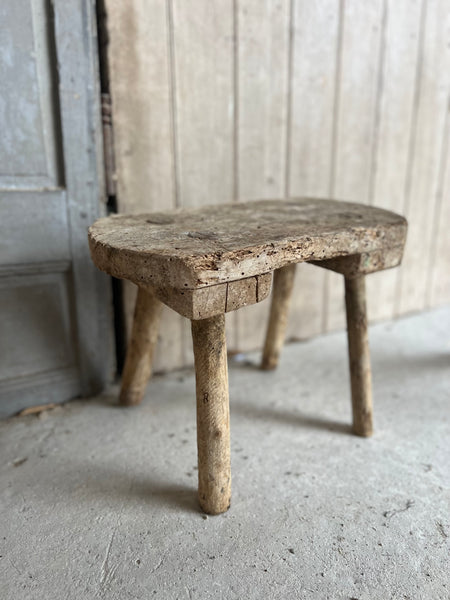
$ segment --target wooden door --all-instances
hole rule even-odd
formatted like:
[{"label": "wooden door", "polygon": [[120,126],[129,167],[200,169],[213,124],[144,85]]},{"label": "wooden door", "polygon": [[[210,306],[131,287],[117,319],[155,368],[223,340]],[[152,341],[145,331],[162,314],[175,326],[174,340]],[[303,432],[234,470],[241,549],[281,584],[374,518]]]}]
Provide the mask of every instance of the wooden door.
[{"label": "wooden door", "polygon": [[0,6],[0,397],[0,415],[7,415],[29,405],[63,401],[80,394],[88,395],[99,390],[110,377],[112,370],[111,314],[107,280],[91,265],[85,233],[88,225],[103,212],[103,171],[101,148],[97,67],[97,51],[94,3],[87,0],[24,0],[19,2],[2,2]]}]

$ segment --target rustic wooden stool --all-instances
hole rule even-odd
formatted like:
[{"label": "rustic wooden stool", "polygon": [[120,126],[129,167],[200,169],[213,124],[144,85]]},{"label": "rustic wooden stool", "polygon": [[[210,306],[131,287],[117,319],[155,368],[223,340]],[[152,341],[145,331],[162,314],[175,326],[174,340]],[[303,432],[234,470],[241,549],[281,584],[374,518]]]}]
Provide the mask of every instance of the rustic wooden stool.
[{"label": "rustic wooden stool", "polygon": [[92,258],[98,268],[116,277],[130,280],[139,286],[132,333],[123,374],[120,403],[133,406],[141,401],[152,367],[152,356],[157,338],[158,320],[163,303],[191,320],[196,377],[199,499],[202,508],[206,513],[216,514],[226,511],[230,505],[231,489],[228,383],[225,332],[225,313],[263,300],[268,296],[274,271],[274,289],[262,367],[275,368],[283,341],[296,262],[308,262],[344,274],[347,318],[354,433],[367,437],[372,431],[371,373],[366,319],[365,274],[399,265],[401,260],[407,229],[406,220],[397,214],[369,206],[329,200],[307,199],[291,199],[284,201],[255,201],[205,207],[200,209],[138,215],[115,215],[98,220],[88,231]]}]

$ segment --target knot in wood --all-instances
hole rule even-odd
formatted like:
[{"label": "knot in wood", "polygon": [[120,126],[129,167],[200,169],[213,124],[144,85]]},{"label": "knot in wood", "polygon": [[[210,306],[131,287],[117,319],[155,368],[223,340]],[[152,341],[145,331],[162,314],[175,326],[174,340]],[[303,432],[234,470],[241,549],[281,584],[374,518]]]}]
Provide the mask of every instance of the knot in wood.
[{"label": "knot in wood", "polygon": [[218,234],[216,232],[212,231],[195,231],[193,232],[188,232],[187,235],[188,237],[196,239],[205,239],[214,240],[218,238]]}]

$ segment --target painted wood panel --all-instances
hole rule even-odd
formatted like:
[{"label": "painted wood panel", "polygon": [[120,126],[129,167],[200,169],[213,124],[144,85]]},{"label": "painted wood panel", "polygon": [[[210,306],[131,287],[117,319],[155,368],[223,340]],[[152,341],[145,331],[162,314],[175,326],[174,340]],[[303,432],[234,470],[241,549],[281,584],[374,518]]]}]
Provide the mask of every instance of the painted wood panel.
[{"label": "painted wood panel", "polygon": [[[338,65],[339,31],[340,18],[339,3],[333,0],[317,3],[298,1],[294,2],[293,26],[291,80],[290,84],[289,163],[286,196],[299,196],[329,197],[332,177],[334,142],[334,115],[336,95],[336,78]],[[320,333],[323,327],[326,272],[310,265],[297,265],[291,314],[288,324],[287,337],[293,339],[307,338]]]},{"label": "painted wood panel", "polygon": [[263,3],[257,0],[237,0],[236,62],[237,90],[236,88],[237,114],[236,132],[237,140],[237,191],[239,199],[281,198],[285,194],[287,121],[287,107],[290,27],[290,0],[269,0]]},{"label": "painted wood panel", "polygon": [[[236,4],[235,95],[237,108],[235,133],[236,153],[236,194],[238,199],[247,200],[259,198],[282,198],[285,194],[287,143],[287,120],[288,106],[286,99],[288,92],[289,78],[290,0],[270,0],[266,2],[238,0]],[[234,318],[237,335],[236,345],[240,352],[260,347],[263,343],[265,324],[268,317],[269,300],[237,312]]]},{"label": "painted wood panel", "polygon": [[436,206],[432,241],[428,269],[428,286],[427,307],[430,307],[450,302],[450,232],[450,110],[447,114],[447,122],[443,133],[444,137],[442,148],[441,166],[437,192],[438,196]]},{"label": "painted wood panel", "polygon": [[98,81],[96,28],[93,3],[89,0],[62,1],[31,0],[17,3],[2,3],[0,10],[0,69],[2,90],[0,97],[0,304],[0,416],[6,416],[27,406],[55,401],[62,402],[81,394],[94,395],[113,379],[112,318],[108,279],[94,267],[90,258],[87,241],[87,226],[103,213],[104,193]]},{"label": "painted wood panel", "polygon": [[[389,0],[386,9],[381,71],[382,82],[377,100],[378,106],[378,125],[376,133],[374,159],[371,178],[370,204],[403,213],[405,193],[408,184],[410,164],[409,155],[412,137],[416,90],[418,85],[417,68],[421,47],[421,37],[423,33],[423,0]],[[373,320],[392,318],[395,312],[399,269],[376,273],[367,279],[367,292],[369,314]]]},{"label": "painted wood panel", "polygon": [[[156,0],[139,0],[131,4],[113,0],[106,0],[110,41],[109,54],[116,154],[118,211],[131,213],[174,208],[177,204],[175,170],[174,103],[172,47],[173,35],[169,3]],[[166,307],[161,316],[161,328],[155,358],[155,370],[160,371],[180,367],[184,362],[184,326],[182,318]],[[127,337],[131,331],[136,289],[134,285],[124,282],[124,303]]]},{"label": "painted wood panel", "polygon": [[176,124],[176,141],[178,152],[177,178],[179,189],[179,205],[184,206],[198,206],[229,201],[234,198],[234,34],[233,3],[229,0],[197,0],[193,11],[193,4],[184,0],[173,0],[173,23],[174,81]]},{"label": "painted wood panel", "polygon": [[[180,0],[134,0],[125,7],[116,0],[109,0],[113,93],[120,208],[134,211],[177,206],[196,206],[250,198],[297,195],[327,196],[378,205],[408,214],[410,234],[403,268],[368,277],[369,309],[375,320],[449,300],[449,202],[448,98],[450,86],[449,6],[447,0],[376,0],[369,2],[326,0],[311,3],[305,0],[200,0],[194,4]],[[302,338],[345,326],[342,276],[305,265],[299,265],[288,333],[289,338]],[[242,351],[261,345],[269,306],[267,302],[227,316],[229,349]],[[168,317],[161,334],[160,367],[192,362],[189,325],[187,321],[174,335],[174,318]]]},{"label": "painted wood panel", "polygon": [[409,229],[404,262],[398,276],[399,282],[396,310],[398,314],[425,308],[427,296],[429,248],[433,241],[434,216],[439,195],[440,171],[449,107],[450,75],[450,6],[447,0],[429,0],[425,3],[423,48],[418,67],[420,75],[417,94],[417,111],[413,128],[410,175],[405,196],[404,211],[409,221]]},{"label": "painted wood panel", "polygon": [[[67,273],[44,273],[31,275],[4,277],[0,278],[0,353],[2,359],[0,366],[0,381],[37,375],[43,372],[71,367],[77,365],[72,341],[74,336],[73,325],[73,310],[70,299],[72,295],[70,288],[70,279]],[[0,382],[0,394],[2,389]]]},{"label": "painted wood panel", "polygon": [[32,0],[28,2],[1,3],[0,8],[0,80],[2,84],[2,92],[0,96],[0,129],[2,133],[0,147],[0,185],[2,189],[14,189],[27,188],[31,186],[54,187],[61,183],[61,167],[59,163],[60,145],[57,121],[56,74],[52,46],[51,15],[48,3],[43,0]]},{"label": "painted wood panel", "polygon": [[[66,201],[66,192],[62,190],[42,191],[38,194],[33,190],[23,191],[0,191],[0,268],[13,264],[17,265],[44,262],[55,260],[70,260],[71,256],[69,240],[70,240]],[[25,220],[24,214],[28,215]]]},{"label": "painted wood panel", "polygon": [[176,206],[175,200],[172,110],[172,100],[169,47],[168,12],[166,3],[158,0],[137,0],[132,3],[107,0],[108,19],[107,23],[110,41],[109,52],[112,102],[114,113],[114,134],[116,149],[116,168],[120,175],[117,179],[119,209],[124,212],[162,210]]},{"label": "painted wood panel", "polygon": [[112,306],[109,282],[93,265],[86,240],[88,226],[105,212],[105,193],[101,127],[100,95],[97,58],[98,46],[94,6],[90,0],[78,0],[71,2],[54,0],[53,4],[59,88],[58,104],[60,112],[64,175],[64,183],[67,195],[67,213],[70,226],[70,246],[72,261],[72,276],[75,300],[75,316],[77,327],[77,349],[82,391],[82,395],[92,395],[102,390],[113,374]]},{"label": "painted wood panel", "polygon": [[[177,156],[176,176],[179,206],[199,206],[224,202],[236,199],[235,152],[234,129],[235,122],[234,21],[233,2],[229,0],[196,0],[194,11],[192,4],[183,0],[171,0],[169,4],[172,27],[174,115],[175,123],[175,145]],[[190,325],[185,319],[182,324],[183,330],[185,361],[192,364],[193,358]],[[236,315],[230,315],[226,320],[228,349],[233,351],[236,347]]]}]

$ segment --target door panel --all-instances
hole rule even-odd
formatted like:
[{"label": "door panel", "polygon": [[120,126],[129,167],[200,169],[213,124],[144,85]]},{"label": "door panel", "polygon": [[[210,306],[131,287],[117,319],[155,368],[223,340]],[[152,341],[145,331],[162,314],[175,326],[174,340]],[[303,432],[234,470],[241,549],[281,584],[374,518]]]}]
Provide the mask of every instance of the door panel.
[{"label": "door panel", "polygon": [[70,260],[69,227],[67,216],[66,197],[66,192],[62,190],[46,191],[35,191],[23,192],[0,191],[0,274],[2,267],[10,265],[29,266],[34,263],[58,260]]},{"label": "door panel", "polygon": [[4,277],[0,278],[0,327],[2,334],[0,341],[0,355],[4,358],[0,364],[0,379],[29,376],[41,372],[64,368],[76,365],[76,355],[71,341],[73,337],[73,321],[69,302],[71,297],[69,292],[70,280],[69,273],[46,273],[23,276]]},{"label": "door panel", "polygon": [[111,312],[108,280],[92,266],[87,249],[87,226],[103,213],[103,183],[96,45],[95,8],[92,0],[75,0],[68,3],[63,0],[31,0],[27,2],[5,2],[0,5],[0,129],[2,133],[0,140],[0,415],[10,414],[28,405],[63,401],[80,394],[88,395],[97,391],[112,377],[112,359]]},{"label": "door panel", "polygon": [[51,20],[50,3],[43,0],[32,0],[28,2],[2,3],[0,7],[0,69],[2,85],[2,93],[0,97],[0,129],[2,133],[2,150],[0,169],[0,187],[23,188],[39,185],[48,187],[57,185],[58,114],[56,109],[57,99],[55,94],[57,80],[55,56],[52,52]]}]

